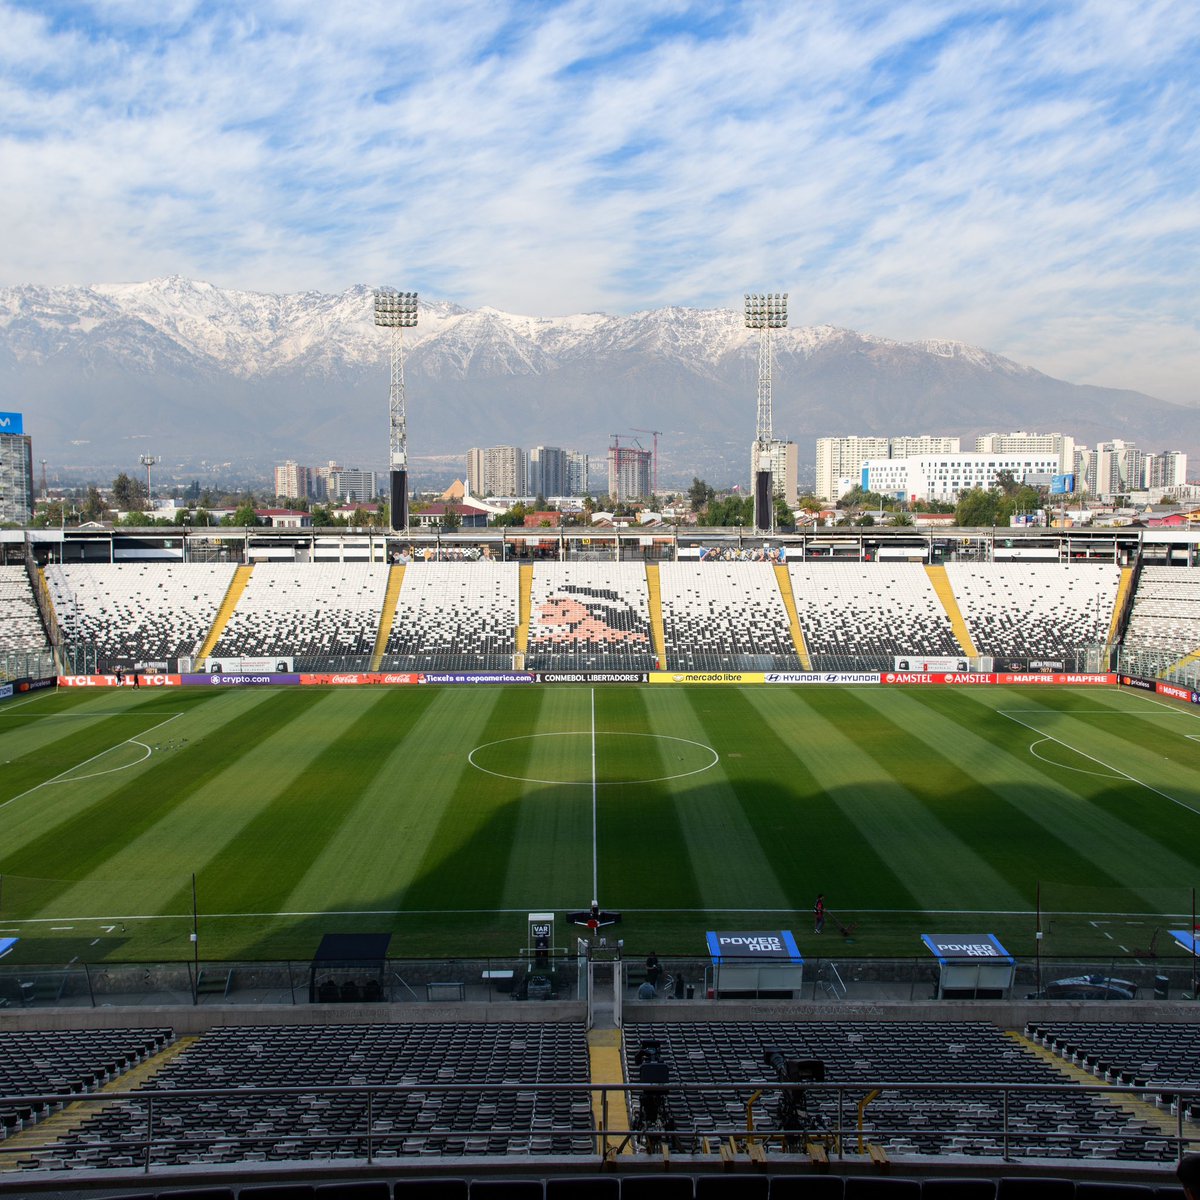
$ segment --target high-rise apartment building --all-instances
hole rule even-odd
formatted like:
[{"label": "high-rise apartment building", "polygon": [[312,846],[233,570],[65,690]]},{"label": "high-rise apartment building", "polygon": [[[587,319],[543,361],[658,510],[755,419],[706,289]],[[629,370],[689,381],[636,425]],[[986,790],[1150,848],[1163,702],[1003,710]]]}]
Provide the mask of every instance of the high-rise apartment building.
[{"label": "high-rise apartment building", "polygon": [[930,435],[872,436],[855,436],[818,438],[816,446],[816,496],[831,503],[860,482],[862,465],[865,461],[895,458],[906,458],[918,455],[942,455],[959,453],[960,438]]},{"label": "high-rise apartment building", "polygon": [[494,496],[525,496],[528,490],[527,457],[523,448],[512,446],[498,446],[484,449],[471,447],[467,455],[467,480],[469,493],[479,497]]},{"label": "high-rise apartment building", "polygon": [[568,450],[566,454],[566,485],[565,494],[573,496],[584,496],[590,494],[589,471],[589,458],[587,454],[576,451]]},{"label": "high-rise apartment building", "polygon": [[527,487],[531,495],[546,497],[569,495],[567,475],[567,452],[557,447],[537,446],[529,449],[527,463]]},{"label": "high-rise apartment building", "polygon": [[15,412],[0,412],[0,522],[27,524],[32,519],[35,500],[31,435],[23,434],[23,415]]},{"label": "high-rise apartment building", "polygon": [[289,459],[285,464],[276,466],[274,472],[276,496],[303,500],[313,494],[313,473],[310,467],[300,465]]},{"label": "high-rise apartment building", "polygon": [[652,452],[633,447],[613,445],[608,450],[608,494],[615,501],[628,500],[650,496],[652,488]]},{"label": "high-rise apartment building", "polygon": [[1069,474],[1075,470],[1075,442],[1073,437],[1059,433],[1041,434],[1022,431],[1015,431],[1005,434],[993,433],[975,438],[975,452],[980,454],[1017,456],[1024,455],[1035,455],[1043,459],[1047,453],[1057,453],[1059,457],[1059,474]]},{"label": "high-rise apartment building", "polygon": [[1144,490],[1146,452],[1120,439],[1110,441],[1098,443],[1095,453],[1094,478],[1094,494],[1102,496],[1113,496]]},{"label": "high-rise apartment building", "polygon": [[794,507],[798,501],[798,446],[792,441],[776,439],[768,442],[766,454],[760,458],[758,442],[751,443],[751,481],[755,479],[759,468],[771,471],[773,492],[775,496],[783,498],[789,506]]},{"label": "high-rise apartment building", "polygon": [[1148,455],[1146,461],[1146,485],[1149,489],[1182,487],[1186,483],[1187,463],[1187,455],[1180,451],[1163,451],[1156,454]]},{"label": "high-rise apartment building", "polygon": [[330,470],[328,481],[328,495],[331,500],[335,499],[344,502],[372,502],[379,496],[378,475],[374,470],[344,469]]}]

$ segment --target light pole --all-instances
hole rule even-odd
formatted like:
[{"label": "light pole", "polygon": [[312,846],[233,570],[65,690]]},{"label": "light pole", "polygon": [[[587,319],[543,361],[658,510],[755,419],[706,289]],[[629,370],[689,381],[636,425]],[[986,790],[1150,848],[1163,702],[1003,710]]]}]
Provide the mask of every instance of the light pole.
[{"label": "light pole", "polygon": [[389,445],[391,528],[396,532],[405,532],[408,525],[407,448],[404,355],[402,331],[417,325],[418,297],[416,292],[398,292],[389,288],[380,288],[374,292],[374,320],[376,325],[390,330],[390,378],[389,401],[390,424]]},{"label": "light pole", "polygon": [[754,473],[755,526],[759,531],[769,532],[774,529],[773,485],[770,464],[773,437],[772,420],[772,371],[771,330],[787,327],[787,293],[768,293],[764,294],[746,294],[744,298],[744,315],[746,328],[759,331],[757,407]]}]

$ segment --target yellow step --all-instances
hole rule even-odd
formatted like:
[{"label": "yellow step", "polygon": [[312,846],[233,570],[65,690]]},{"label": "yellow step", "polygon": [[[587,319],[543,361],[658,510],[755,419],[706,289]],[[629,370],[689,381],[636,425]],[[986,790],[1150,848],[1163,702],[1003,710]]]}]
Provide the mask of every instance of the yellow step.
[{"label": "yellow step", "polygon": [[370,662],[370,672],[378,672],[393,626],[404,575],[405,567],[402,563],[390,567],[388,583],[385,595],[376,642]]},{"label": "yellow step", "polygon": [[1116,637],[1118,622],[1125,605],[1133,580],[1133,567],[1122,568],[1117,596],[1115,601],[1106,644],[1112,645]]},{"label": "yellow step", "polygon": [[[1115,1093],[1096,1093],[1099,1099],[1135,1117],[1140,1122],[1153,1125],[1169,1138],[1177,1134],[1176,1119],[1140,1097]],[[1017,1031],[1008,1029],[1006,1036],[1049,1065],[1074,1083],[1096,1086],[1104,1082],[1096,1076],[1071,1063]]]},{"label": "yellow step", "polygon": [[775,564],[774,570],[778,586],[788,616],[793,644],[803,670],[807,672],[812,670],[810,658],[798,616],[798,612],[787,566],[783,564]]},{"label": "yellow step", "polygon": [[661,583],[658,563],[647,563],[645,567],[648,593],[649,612],[652,635],[654,656],[659,670],[668,670],[665,654],[665,628],[662,614],[661,593]]},{"label": "yellow step", "polygon": [[202,661],[207,659],[213,652],[249,581],[253,570],[253,565],[238,566],[235,572],[212,627],[200,651],[198,658]]},{"label": "yellow step", "polygon": [[969,630],[963,617],[944,566],[927,565],[925,569],[930,581],[950,620],[954,634],[964,654],[974,658],[978,653],[975,647]]},{"label": "yellow step", "polygon": [[534,566],[522,564],[519,568],[519,596],[518,627],[516,633],[516,649],[518,654],[524,657],[527,651],[530,630],[531,614],[531,597]]},{"label": "yellow step", "polygon": [[[31,1152],[39,1150],[52,1150],[57,1141],[74,1133],[94,1116],[122,1102],[117,1100],[106,1102],[91,1100],[70,1103],[44,1120],[3,1140],[3,1164],[0,1169],[5,1172],[18,1169],[17,1152]],[[138,1091],[166,1065],[198,1040],[197,1036],[185,1036],[177,1039],[151,1058],[102,1085],[96,1094]]]},{"label": "yellow step", "polygon": [[[590,1082],[597,1084],[620,1084],[625,1083],[622,1058],[622,1035],[620,1029],[593,1029],[588,1032]],[[601,1091],[592,1093],[593,1113],[595,1126],[617,1136],[618,1140],[631,1130],[626,1091],[608,1091],[607,1096],[607,1121],[605,1125]],[[627,1144],[624,1153],[632,1153],[632,1147]],[[597,1144],[597,1152],[601,1152],[601,1145]]]}]

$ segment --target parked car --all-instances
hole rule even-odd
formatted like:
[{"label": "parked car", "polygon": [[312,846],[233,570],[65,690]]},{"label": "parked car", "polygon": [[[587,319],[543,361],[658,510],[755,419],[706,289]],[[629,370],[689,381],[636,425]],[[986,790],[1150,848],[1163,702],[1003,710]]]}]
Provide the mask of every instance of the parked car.
[{"label": "parked car", "polygon": [[1121,1000],[1131,1000],[1136,997],[1137,985],[1131,981],[1113,978],[1098,974],[1080,976],[1050,981],[1043,990],[1028,995],[1027,999]]}]

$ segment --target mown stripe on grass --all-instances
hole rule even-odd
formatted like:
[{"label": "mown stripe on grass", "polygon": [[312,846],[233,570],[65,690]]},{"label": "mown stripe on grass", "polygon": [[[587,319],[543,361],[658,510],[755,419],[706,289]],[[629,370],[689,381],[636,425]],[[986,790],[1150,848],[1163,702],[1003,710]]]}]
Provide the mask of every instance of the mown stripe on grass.
[{"label": "mown stripe on grass", "polygon": [[[519,816],[519,806],[526,784],[485,775],[470,766],[466,757],[475,746],[517,737],[539,728],[539,713],[546,693],[541,689],[511,687],[507,689],[470,689],[470,703],[491,706],[481,730],[466,737],[455,736],[444,744],[453,750],[455,760],[434,802],[441,808],[441,820],[422,858],[417,874],[404,895],[405,908],[445,908],[450,897],[454,908],[501,908]],[[530,751],[527,739],[508,743],[505,773],[524,777]],[[544,850],[546,870],[552,868],[553,850],[547,846]],[[541,875],[528,884],[535,892]]]},{"label": "mown stripe on grass", "polygon": [[373,711],[390,739],[390,751],[355,791],[341,792],[342,821],[281,907],[288,911],[314,911],[322,908],[391,909],[403,908],[406,891],[417,876],[435,838],[447,798],[466,768],[463,746],[476,744],[500,695],[495,689],[452,688],[398,689]]},{"label": "mown stripe on grass", "polygon": [[536,728],[530,730],[524,771],[530,778],[557,782],[531,783],[519,788],[513,837],[500,899],[504,907],[527,906],[532,909],[585,907],[592,898],[591,692],[583,688],[546,689],[538,709]]},{"label": "mown stripe on grass", "polygon": [[[188,747],[149,762],[134,778],[97,796],[94,780],[76,785],[96,798],[88,807],[61,820],[47,819],[44,831],[6,857],[1,867],[6,873],[85,882],[101,880],[123,883],[128,900],[125,912],[159,912],[170,900],[162,881],[182,880],[204,865],[213,851],[236,828],[245,807],[245,763],[269,756],[278,764],[292,757],[291,737],[278,735],[310,707],[312,699],[300,690],[231,694],[220,707],[209,706],[193,719]],[[62,883],[54,888],[53,911],[69,913],[73,882]],[[272,756],[280,741],[289,745]]]},{"label": "mown stripe on grass", "polygon": [[[616,783],[603,789],[598,796],[599,899],[603,905],[619,909],[666,907],[704,908],[708,903],[690,843],[700,818],[692,803],[705,774],[678,781]],[[597,689],[597,728],[612,735],[654,733],[688,736],[685,732],[660,727],[659,709],[647,689]],[[670,774],[660,754],[644,757],[642,762],[656,762],[660,765],[646,772],[646,778]],[[610,752],[619,754],[620,736],[609,738]]]},{"label": "mown stripe on grass", "polygon": [[[956,836],[889,767],[876,761],[868,746],[879,731],[874,720],[864,723],[852,690],[791,689],[792,702],[802,706],[798,713],[786,697],[770,689],[746,694],[771,722],[796,720],[799,737],[807,739],[800,752],[824,794],[824,801],[838,807],[857,827],[894,874],[905,881],[922,909],[968,907],[1011,909],[1026,907],[1027,901],[966,842]],[[855,864],[849,857],[834,850],[827,857],[844,886],[854,886]],[[845,908],[868,907],[864,889],[854,888],[854,893],[833,901]],[[821,807],[799,813],[797,818],[818,826],[824,814]]]},{"label": "mown stripe on grass", "polygon": [[[384,691],[360,693],[347,689],[322,694],[276,738],[289,749],[286,767],[258,762],[253,754],[244,757],[242,767],[246,800],[235,835],[227,826],[219,848],[213,850],[197,876],[206,908],[226,912],[283,910],[290,894],[314,864],[327,841],[336,835],[353,803],[386,762],[396,734],[378,714],[388,694]],[[323,907],[335,907],[345,871],[329,873]],[[344,864],[344,870],[354,871],[353,864]],[[262,863],[274,864],[265,872]]]},{"label": "mown stripe on grass", "polygon": [[964,701],[951,702],[944,691],[861,690],[854,697],[864,711],[864,722],[878,715],[887,718],[890,737],[873,738],[868,749],[878,761],[897,764],[902,779],[957,837],[970,844],[1033,904],[1038,880],[1053,876],[1095,878],[1098,884],[1116,883],[1090,852],[1088,838],[1079,834],[1080,797],[1047,774],[1044,767],[1021,749],[982,737],[980,726],[1006,725],[1005,719]]},{"label": "mown stripe on grass", "polygon": [[920,907],[902,877],[895,873],[860,829],[838,806],[827,804],[823,788],[805,762],[803,726],[807,714],[791,692],[782,690],[761,697],[766,703],[753,704],[747,691],[722,691],[719,698],[696,689],[687,693],[692,709],[697,712],[711,742],[721,750],[723,768],[749,824],[755,829],[762,853],[771,863],[775,876],[782,881],[791,906],[807,913],[817,892],[830,888],[831,865],[840,860],[853,864],[858,903],[900,908]]},{"label": "mown stripe on grass", "polygon": [[[1059,766],[1035,759],[1032,752],[1041,737],[1037,729],[1054,730],[1055,737],[1103,760],[1114,753],[1103,726],[1095,727],[1056,709],[1054,697],[1024,697],[1020,700],[1021,717],[1033,730],[1002,716],[974,725],[975,733],[995,747],[1027,756],[1047,780],[1056,780],[1061,791],[1049,794],[1043,803],[1048,813],[1094,865],[1095,870],[1118,881],[1123,887],[1148,889],[1168,885],[1192,886],[1199,863],[1187,853],[1197,846],[1195,815],[1126,780],[1083,773],[1070,764]],[[1005,710],[1001,697],[983,696],[958,697],[955,706]],[[1042,877],[1083,885],[1089,883],[1088,872],[1055,871]],[[1081,757],[1077,768],[1092,771],[1098,764]],[[1153,726],[1146,726],[1145,736],[1154,737]]]},{"label": "mown stripe on grass", "polygon": [[[767,855],[723,761],[713,769],[661,785],[673,804],[681,842],[675,842],[686,852],[691,878],[699,889],[701,906],[712,908],[742,906],[776,908],[789,906],[789,893]],[[737,724],[729,706],[737,694],[722,693],[724,742],[714,746],[714,729],[704,721],[704,706],[713,703],[712,694],[690,690],[668,697],[665,689],[644,692],[646,728],[660,736],[682,738],[709,745],[719,754],[737,742],[729,736]],[[645,883],[653,885],[643,901],[646,906],[671,906],[664,898],[662,871],[648,875]],[[675,903],[682,908],[692,904],[684,891]],[[666,866],[661,846],[657,846],[660,860]],[[664,756],[670,743],[663,743]]]}]

